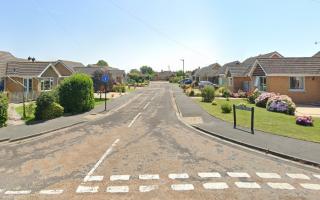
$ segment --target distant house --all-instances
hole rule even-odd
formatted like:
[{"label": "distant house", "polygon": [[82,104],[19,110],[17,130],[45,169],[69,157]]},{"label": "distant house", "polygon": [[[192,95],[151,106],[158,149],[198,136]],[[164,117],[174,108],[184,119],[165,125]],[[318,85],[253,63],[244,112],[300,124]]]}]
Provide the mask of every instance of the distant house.
[{"label": "distant house", "polygon": [[156,81],[168,81],[170,78],[175,76],[176,74],[175,72],[169,71],[162,71],[160,72],[156,72],[154,77],[153,80]]},{"label": "distant house", "polygon": [[196,70],[194,73],[193,78],[194,76],[195,81],[209,81],[215,84],[218,84],[219,80],[219,71],[221,67],[220,64],[216,63],[209,65]]}]

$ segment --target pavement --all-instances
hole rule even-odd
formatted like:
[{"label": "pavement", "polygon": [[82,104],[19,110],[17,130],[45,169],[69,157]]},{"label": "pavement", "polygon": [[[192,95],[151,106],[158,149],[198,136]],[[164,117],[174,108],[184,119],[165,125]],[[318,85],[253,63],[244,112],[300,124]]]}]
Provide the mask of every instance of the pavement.
[{"label": "pavement", "polygon": [[303,105],[298,105],[296,109],[296,115],[299,116],[310,116],[320,118],[320,108],[319,106]]},{"label": "pavement", "polygon": [[171,83],[151,83],[150,87],[143,88],[113,108],[112,114],[101,117],[81,125],[58,131],[18,143],[12,143],[0,146],[0,199],[134,199],[231,199],[241,200],[248,199],[319,199],[320,185],[320,169],[294,163],[222,141],[188,126],[180,119],[173,95]]},{"label": "pavement", "polygon": [[211,116],[190,98],[185,95],[179,87],[174,87],[174,91],[176,102],[183,117],[187,121],[194,118],[199,118],[197,119],[203,123],[191,123],[191,125],[202,130],[224,139],[246,146],[279,156],[306,163],[320,166],[320,158],[319,154],[320,150],[320,144],[276,135],[256,130],[254,134],[251,134],[249,129],[241,127],[238,129],[234,129],[232,124]]}]

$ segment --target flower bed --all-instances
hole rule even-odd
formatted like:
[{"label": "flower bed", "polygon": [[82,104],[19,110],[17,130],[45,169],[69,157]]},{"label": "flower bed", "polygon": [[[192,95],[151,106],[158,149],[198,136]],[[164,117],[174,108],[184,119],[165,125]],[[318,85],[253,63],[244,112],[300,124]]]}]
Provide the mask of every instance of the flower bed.
[{"label": "flower bed", "polygon": [[296,124],[306,126],[313,126],[313,120],[311,116],[307,117],[309,116],[299,116],[297,117],[296,118]]},{"label": "flower bed", "polygon": [[286,95],[276,95],[271,97],[270,97],[268,101],[266,106],[268,111],[270,111],[284,113],[291,115],[294,115],[296,107],[296,106],[290,97]]},{"label": "flower bed", "polygon": [[275,93],[271,93],[265,92],[263,93],[256,98],[255,101],[256,106],[266,108],[267,103],[269,99],[270,98],[275,96]]}]

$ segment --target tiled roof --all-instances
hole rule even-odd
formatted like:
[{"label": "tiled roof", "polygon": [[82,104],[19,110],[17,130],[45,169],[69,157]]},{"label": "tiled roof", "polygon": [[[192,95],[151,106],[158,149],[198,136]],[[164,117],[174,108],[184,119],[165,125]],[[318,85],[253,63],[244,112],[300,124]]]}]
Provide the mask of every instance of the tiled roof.
[{"label": "tiled roof", "polygon": [[213,63],[215,64],[212,64],[208,66],[198,69],[195,73],[196,76],[204,76],[211,77],[218,76],[219,74],[219,69],[222,67],[217,63]]},{"label": "tiled roof", "polygon": [[104,68],[108,70],[120,70],[120,69],[108,66],[100,66],[96,64],[90,64],[86,67],[99,68]]},{"label": "tiled roof", "polygon": [[7,64],[7,62],[12,61],[26,61],[25,59],[17,58],[10,53],[5,51],[0,51],[0,77],[1,77],[5,76]]},{"label": "tiled roof", "polygon": [[219,74],[221,75],[225,75],[227,69],[232,69],[240,66],[240,62],[238,61],[232,61],[234,62],[230,62],[223,65],[219,70]]},{"label": "tiled roof", "polygon": [[105,68],[101,67],[74,67],[74,71],[79,73],[83,73],[87,74],[91,76],[93,76],[95,72],[96,71],[100,70],[105,71]]},{"label": "tiled roof", "polygon": [[8,76],[21,76],[19,77],[26,76],[35,77],[40,75],[43,71],[51,62],[40,62],[36,61],[36,62],[25,61],[23,62],[8,62],[7,66],[6,73]]},{"label": "tiled roof", "polygon": [[315,57],[320,57],[320,51],[318,52],[314,55],[312,56]]},{"label": "tiled roof", "polygon": [[66,67],[72,71],[76,71],[73,69],[76,67],[85,67],[85,65],[80,62],[69,61],[65,60],[59,60],[56,62],[62,62]]},{"label": "tiled roof", "polygon": [[285,58],[279,58],[275,59],[269,58],[258,58],[257,60],[260,65],[266,73],[268,75],[279,75],[283,74],[294,75],[312,75],[310,74],[320,75],[320,57],[289,57]]}]

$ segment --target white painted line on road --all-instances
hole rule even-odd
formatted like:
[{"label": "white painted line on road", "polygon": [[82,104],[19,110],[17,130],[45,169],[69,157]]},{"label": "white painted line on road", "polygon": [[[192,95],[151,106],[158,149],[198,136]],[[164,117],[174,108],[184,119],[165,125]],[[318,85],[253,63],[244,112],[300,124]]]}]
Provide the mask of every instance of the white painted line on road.
[{"label": "white painted line on road", "polygon": [[141,114],[142,113],[138,113],[133,119],[128,126],[130,128],[137,119]]},{"label": "white painted line on road", "polygon": [[148,107],[151,102],[149,102],[143,107],[143,111],[144,110]]},{"label": "white painted line on road", "polygon": [[129,187],[127,186],[110,186],[109,188],[108,186],[106,192],[111,193],[125,193],[129,192]]},{"label": "white painted line on road", "polygon": [[217,190],[226,189],[230,187],[224,182],[214,182],[212,183],[204,183],[203,186],[205,189],[213,190]]},{"label": "white painted line on road", "polygon": [[102,181],[104,177],[105,176],[90,176],[87,181],[89,182],[92,181]]},{"label": "white painted line on road", "polygon": [[130,175],[111,175],[110,177],[110,181],[121,181],[119,180],[123,181],[126,181],[130,179]]},{"label": "white painted line on road", "polygon": [[311,179],[307,176],[303,174],[299,174],[287,173],[287,177],[288,176],[291,178],[296,179],[300,179],[309,180]]},{"label": "white painted line on road", "polygon": [[320,190],[320,184],[313,184],[303,183],[301,184],[300,184],[303,188],[313,190]]},{"label": "white painted line on road", "polygon": [[55,195],[62,194],[64,190],[57,189],[55,190],[42,190],[39,192],[40,194],[49,195]]},{"label": "white painted line on road", "polygon": [[155,94],[151,99],[152,102],[156,96]]},{"label": "white painted line on road", "polygon": [[320,174],[314,174],[313,176],[319,179],[320,179]]},{"label": "white painted line on road", "polygon": [[30,194],[31,192],[31,190],[23,190],[13,191],[9,190],[11,191],[7,191],[3,194],[10,195],[19,195]]},{"label": "white painted line on road", "polygon": [[2,193],[4,190],[5,189],[0,189],[0,193]]},{"label": "white painted line on road", "polygon": [[199,172],[198,175],[199,177],[204,178],[220,178],[221,176],[219,173],[215,172]]},{"label": "white painted line on road", "polygon": [[280,179],[281,177],[279,174],[275,173],[264,173],[258,172],[255,174],[261,178],[268,179]]},{"label": "white painted line on road", "polygon": [[253,189],[259,189],[261,188],[260,185],[255,182],[235,182],[235,184],[238,188]]},{"label": "white painted line on road", "polygon": [[242,172],[227,172],[227,173],[230,177],[237,178],[250,178],[250,175],[246,173]]},{"label": "white painted line on road", "polygon": [[94,172],[99,166],[107,156],[111,153],[113,148],[120,140],[121,139],[116,139],[111,146],[112,147],[109,147],[106,151],[94,166],[89,172],[86,176],[83,181],[86,182],[88,181]]},{"label": "white painted line on road", "polygon": [[287,183],[274,183],[268,182],[270,183],[267,183],[271,188],[276,189],[287,190],[291,190],[295,189],[293,186]]},{"label": "white painted line on road", "polygon": [[175,184],[171,185],[172,190],[179,191],[183,191],[194,190],[194,188],[193,184]]},{"label": "white painted line on road", "polygon": [[158,180],[159,179],[159,175],[157,174],[146,174],[142,175],[139,175],[139,179],[144,180]]},{"label": "white painted line on road", "polygon": [[189,175],[186,173],[182,173],[178,174],[170,174],[167,176],[171,179],[185,179],[189,178]]},{"label": "white painted line on road", "polygon": [[99,186],[83,186],[79,185],[76,191],[76,193],[97,193],[99,188]]},{"label": "white painted line on road", "polygon": [[139,186],[139,191],[142,192],[150,192],[150,191],[158,189],[158,185],[151,185],[147,186]]}]

